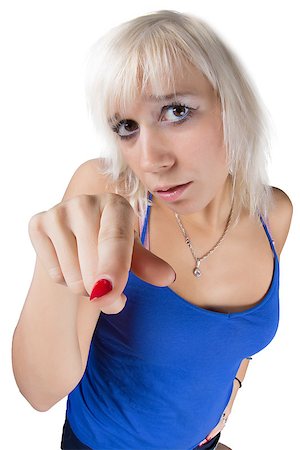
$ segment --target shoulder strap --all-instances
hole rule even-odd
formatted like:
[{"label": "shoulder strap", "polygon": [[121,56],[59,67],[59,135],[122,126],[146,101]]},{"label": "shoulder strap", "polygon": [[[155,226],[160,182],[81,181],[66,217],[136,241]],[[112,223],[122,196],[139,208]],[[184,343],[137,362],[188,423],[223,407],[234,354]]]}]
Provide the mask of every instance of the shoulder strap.
[{"label": "shoulder strap", "polygon": [[152,204],[152,198],[153,194],[151,193],[150,192],[148,196],[147,207],[146,215],[145,217],[142,231],[141,236],[141,241],[144,246],[145,241],[146,233],[148,229],[148,222],[150,213],[150,209]]},{"label": "shoulder strap", "polygon": [[[273,239],[270,231],[269,228],[263,219],[261,215],[260,214],[260,219],[265,231],[267,236],[270,243],[270,245],[275,255],[277,255],[276,252],[275,247],[275,243]],[[265,221],[268,223],[268,220]]]}]

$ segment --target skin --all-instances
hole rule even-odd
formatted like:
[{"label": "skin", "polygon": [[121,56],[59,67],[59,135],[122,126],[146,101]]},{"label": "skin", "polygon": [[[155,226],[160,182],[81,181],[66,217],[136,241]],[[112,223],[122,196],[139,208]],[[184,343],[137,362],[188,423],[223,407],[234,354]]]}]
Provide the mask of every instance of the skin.
[{"label": "skin", "polygon": [[[196,253],[202,255],[211,249],[223,233],[231,206],[231,184],[226,161],[226,152],[223,139],[220,99],[206,78],[194,68],[189,67],[183,75],[176,77],[176,92],[184,93],[188,92],[189,96],[178,96],[177,101],[193,109],[192,117],[181,123],[177,121],[186,115],[186,109],[170,107],[172,100],[154,102],[150,88],[132,103],[115,131],[119,134],[119,145],[125,161],[137,176],[153,195],[153,205],[149,223],[151,251],[169,264],[176,272],[176,280],[172,285],[173,291],[188,301],[198,306],[222,312],[233,312],[242,311],[253,306],[261,300],[268,290],[272,279],[274,266],[273,255],[266,235],[260,224],[244,210],[237,226],[229,231],[224,240],[214,254],[201,263],[206,275],[201,277],[201,284],[192,274],[192,255],[185,243],[173,213],[178,213],[189,236]],[[189,182],[193,182],[176,202],[168,203],[156,194],[155,189],[158,185],[174,185]],[[282,236],[276,236],[278,256],[283,245],[282,241],[287,231],[283,229]],[[277,205],[277,216],[281,216]],[[276,211],[270,213],[271,220]],[[121,138],[130,135],[129,139]]]},{"label": "skin", "polygon": [[[120,196],[109,193],[105,177],[99,175],[98,160],[86,161],[74,174],[60,203],[49,209],[33,216],[29,224],[30,236],[38,256],[33,278],[19,322],[14,335],[13,355],[14,372],[22,393],[37,410],[46,411],[75,387],[82,377],[87,361],[90,343],[101,311],[109,314],[121,311],[126,303],[122,292],[128,277],[129,268],[134,269],[135,274],[148,282],[161,286],[171,285],[173,290],[187,301],[209,309],[226,312],[242,310],[253,305],[262,298],[269,286],[273,272],[273,256],[265,232],[245,211],[237,227],[230,231],[216,252],[205,262],[204,273],[200,283],[191,273],[191,256],[174,217],[174,210],[179,212],[197,250],[204,253],[212,247],[223,231],[229,210],[230,186],[223,143],[218,97],[204,78],[191,73],[182,79],[177,79],[177,91],[188,90],[196,95],[187,105],[197,109],[192,118],[180,125],[173,126],[174,116],[172,109],[162,110],[163,105],[141,99],[131,104],[128,118],[132,120],[131,125],[136,132],[132,140],[120,141],[120,146],[128,164],[151,192],[157,184],[175,184],[194,181],[183,197],[175,203],[167,204],[155,195],[149,224],[151,251],[146,250],[132,232],[135,217],[132,208]],[[292,207],[287,195],[279,189],[273,189],[275,204],[268,217],[278,256],[285,242],[291,221]],[[85,296],[90,294],[93,283],[107,273],[112,277],[114,289],[98,302],[87,302]],[[236,376],[243,381],[247,364],[244,359]],[[225,411],[229,415],[237,389],[235,382],[235,389]],[[207,437],[214,437],[224,425],[222,421]],[[102,225],[99,231],[99,216]],[[177,275],[175,283],[173,269]],[[137,221],[134,228],[138,231]]]},{"label": "skin", "polygon": [[[230,208],[230,187],[223,136],[220,101],[218,96],[207,79],[193,67],[185,72],[184,77],[176,77],[176,92],[193,93],[193,95],[178,96],[177,100],[181,103],[193,108],[191,117],[183,123],[179,121],[180,115],[187,116],[184,108],[172,111],[172,107],[162,112],[163,106],[170,104],[172,100],[156,101],[149,98],[150,91],[133,103],[127,111],[126,118],[135,121],[126,126],[122,124],[119,134],[127,135],[131,134],[131,138],[124,140],[120,138],[119,145],[125,160],[137,176],[154,196],[157,207],[169,216],[175,211],[181,215],[185,215],[185,222],[196,227],[207,227],[218,230],[228,216]],[[182,184],[192,180],[193,182],[185,196],[174,203],[167,203],[160,199],[154,191],[155,187],[159,185],[171,185]]]},{"label": "skin", "polygon": [[[179,122],[180,116],[185,116],[186,109],[163,108],[173,102],[153,99],[150,90],[131,104],[122,120],[123,122],[117,131],[120,137],[119,145],[126,163],[153,195],[153,205],[150,221],[151,239],[151,251],[169,263],[174,269],[177,275],[176,281],[172,285],[172,289],[181,296],[198,305],[226,311],[242,310],[253,305],[253,299],[260,299],[268,289],[273,275],[273,257],[266,236],[254,221],[249,219],[248,213],[244,211],[237,231],[245,242],[244,235],[248,238],[249,248],[242,246],[232,238],[227,239],[227,249],[212,261],[214,268],[202,283],[202,287],[186,268],[191,266],[190,255],[183,252],[183,247],[174,218],[174,212],[179,213],[190,236],[202,236],[201,244],[194,248],[203,248],[204,242],[209,242],[208,251],[222,234],[230,209],[231,182],[226,159],[226,150],[224,145],[220,102],[218,96],[207,79],[196,70],[189,67],[183,77],[176,77],[176,93],[190,93],[186,95],[178,95],[176,100],[192,108],[193,114],[187,121]],[[236,253],[236,266],[232,266],[232,272],[236,281],[239,267],[243,268],[240,276],[241,288],[237,286],[235,294],[228,290],[228,285],[233,285],[225,274],[222,278],[223,263],[230,249],[240,247],[241,251]],[[189,181],[194,182],[176,202],[167,203],[156,194],[155,189],[158,186],[183,184]],[[249,268],[254,273],[255,283],[248,278],[249,271],[245,269],[245,252],[251,257],[250,247],[254,248],[252,261],[257,261],[260,254],[261,268],[256,262],[256,270]],[[222,419],[199,445],[203,445],[219,433],[227,423]],[[240,385],[236,382],[230,399],[224,411],[225,417],[229,416]],[[243,382],[250,361],[246,359],[241,364],[236,375]],[[280,197],[281,208],[289,209],[288,199],[276,192],[275,197],[278,202],[276,208],[278,214]],[[285,240],[287,232],[286,225],[278,237],[278,256]],[[219,296],[215,294],[216,290],[215,279],[219,280]],[[285,213],[288,227],[290,220],[290,211]],[[171,252],[167,241],[173,243]],[[130,134],[129,140],[121,138]],[[274,211],[269,214],[272,220]],[[240,304],[244,297],[244,305]],[[199,303],[199,297],[204,304]]]},{"label": "skin", "polygon": [[[209,228],[216,231],[222,226],[230,208],[230,194],[231,188],[226,159],[226,152],[223,140],[223,136],[220,101],[216,93],[206,78],[194,69],[188,72],[187,77],[176,79],[176,92],[190,92],[194,95],[178,96],[177,100],[193,108],[193,115],[186,122],[178,122],[180,113],[185,112],[184,108],[176,110],[169,108],[162,113],[161,109],[165,103],[151,100],[146,96],[135,102],[127,112],[126,117],[134,121],[122,126],[118,131],[122,135],[131,135],[130,139],[120,139],[119,144],[125,160],[137,176],[153,195],[153,200],[158,214],[164,216],[164,221],[174,212],[184,215],[185,223],[197,228]],[[176,202],[168,204],[161,200],[154,190],[157,185],[171,185],[182,184],[189,181],[194,181],[185,196]],[[231,409],[237,391],[235,388],[225,411],[227,417],[230,413]],[[224,426],[224,422],[220,422],[206,438],[213,438]],[[162,243],[159,239],[155,248],[161,249]]]}]

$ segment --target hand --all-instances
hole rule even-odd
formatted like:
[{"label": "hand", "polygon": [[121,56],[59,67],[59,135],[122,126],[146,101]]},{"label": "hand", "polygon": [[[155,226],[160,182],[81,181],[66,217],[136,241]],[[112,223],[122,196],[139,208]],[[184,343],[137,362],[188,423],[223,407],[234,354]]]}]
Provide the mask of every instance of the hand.
[{"label": "hand", "polygon": [[220,432],[223,430],[226,424],[230,411],[229,409],[225,409],[224,412],[223,412],[220,420],[214,429],[207,435],[205,439],[198,444],[199,448],[200,447],[211,440],[212,439]]},{"label": "hand", "polygon": [[108,314],[114,314],[120,312],[124,307],[127,300],[123,292],[128,279],[128,273],[130,269],[139,277],[145,281],[158,286],[165,286],[170,284],[174,281],[175,273],[170,265],[143,247],[138,235],[134,229],[135,213],[129,202],[120,195],[111,193],[104,193],[100,195],[80,195],[61,202],[50,209],[34,215],[29,221],[29,233],[32,243],[37,254],[53,281],[64,285],[74,293],[81,296],[90,296],[96,281],[103,278],[110,280],[113,289],[97,301],[100,310]]}]

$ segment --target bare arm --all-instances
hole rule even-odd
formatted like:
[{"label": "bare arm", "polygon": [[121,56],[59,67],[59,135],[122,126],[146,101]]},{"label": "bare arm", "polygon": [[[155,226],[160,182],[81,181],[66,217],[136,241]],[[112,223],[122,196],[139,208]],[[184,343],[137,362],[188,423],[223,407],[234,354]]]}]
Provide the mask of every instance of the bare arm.
[{"label": "bare arm", "polygon": [[[231,412],[236,396],[240,387],[240,386],[237,380],[234,380],[234,384],[231,396],[229,401],[224,411],[226,414],[227,417]],[[250,360],[246,358],[244,359],[243,359],[236,374],[236,376],[241,382],[242,384],[246,374],[249,364]]]},{"label": "bare arm", "polygon": [[[274,204],[272,211],[270,212],[269,219],[271,232],[274,239],[277,253],[279,257],[281,253],[287,238],[291,223],[293,208],[291,201],[285,192],[277,188],[273,188]],[[244,379],[249,365],[249,359],[243,359],[237,372],[236,376],[242,383]],[[235,399],[240,386],[236,379],[235,381],[231,397],[224,412],[230,414]]]},{"label": "bare arm", "polygon": [[[31,285],[13,337],[12,359],[15,378],[21,392],[34,408],[45,412],[77,386],[85,370],[91,340],[101,311],[110,314],[118,313],[125,307],[126,299],[123,293],[128,277],[128,273],[131,267],[135,274],[146,281],[159,286],[164,286],[172,283],[174,279],[174,272],[170,265],[143,247],[135,230],[136,215],[126,199],[113,193],[109,193],[106,178],[98,172],[100,160],[89,160],[78,168],[71,180],[62,201],[49,210],[35,215],[30,230],[30,234],[37,256],[36,264]],[[104,274],[112,280],[113,289],[99,300],[89,302],[89,296],[94,284]]]},{"label": "bare arm", "polygon": [[[273,188],[273,196],[274,202],[268,218],[271,233],[274,240],[277,254],[279,256],[282,250],[288,235],[293,211],[292,203],[286,193],[277,188]],[[208,442],[220,432],[225,426],[227,418],[231,414],[232,408],[240,386],[239,381],[235,380],[234,381],[232,392],[229,400],[223,412],[219,422],[216,426],[199,445],[200,447]],[[249,359],[245,358],[241,362],[238,370],[235,376],[243,383],[249,364]]]},{"label": "bare arm", "polygon": [[[19,321],[14,332],[12,352],[14,374],[20,391],[35,409],[42,411],[46,410],[70,392],[78,383],[82,376],[86,363],[87,355],[91,337],[100,313],[99,306],[95,304],[89,304],[87,297],[75,294],[69,290],[63,281],[56,283],[51,278],[41,262],[37,256],[33,277]],[[100,176],[96,180],[94,166],[94,161],[88,161],[79,167],[73,176],[64,195],[63,201],[82,193],[94,193],[104,191],[104,181]]]},{"label": "bare arm", "polygon": [[[227,419],[231,412],[233,404],[240,386],[237,380],[234,381],[232,392],[229,400],[227,404],[217,425],[211,431],[206,437],[205,439],[198,444],[200,448],[218,434],[224,428]],[[249,359],[245,358],[242,361],[236,374],[236,377],[242,382],[243,382],[249,363]]]}]

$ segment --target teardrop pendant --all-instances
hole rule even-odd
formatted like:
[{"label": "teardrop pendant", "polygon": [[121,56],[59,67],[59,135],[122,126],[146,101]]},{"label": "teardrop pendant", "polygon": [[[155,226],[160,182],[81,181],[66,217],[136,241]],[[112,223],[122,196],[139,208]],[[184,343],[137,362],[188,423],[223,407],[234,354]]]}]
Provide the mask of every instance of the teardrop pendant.
[{"label": "teardrop pendant", "polygon": [[197,258],[196,261],[196,265],[193,271],[194,276],[198,278],[201,276],[200,265],[200,258]]}]

